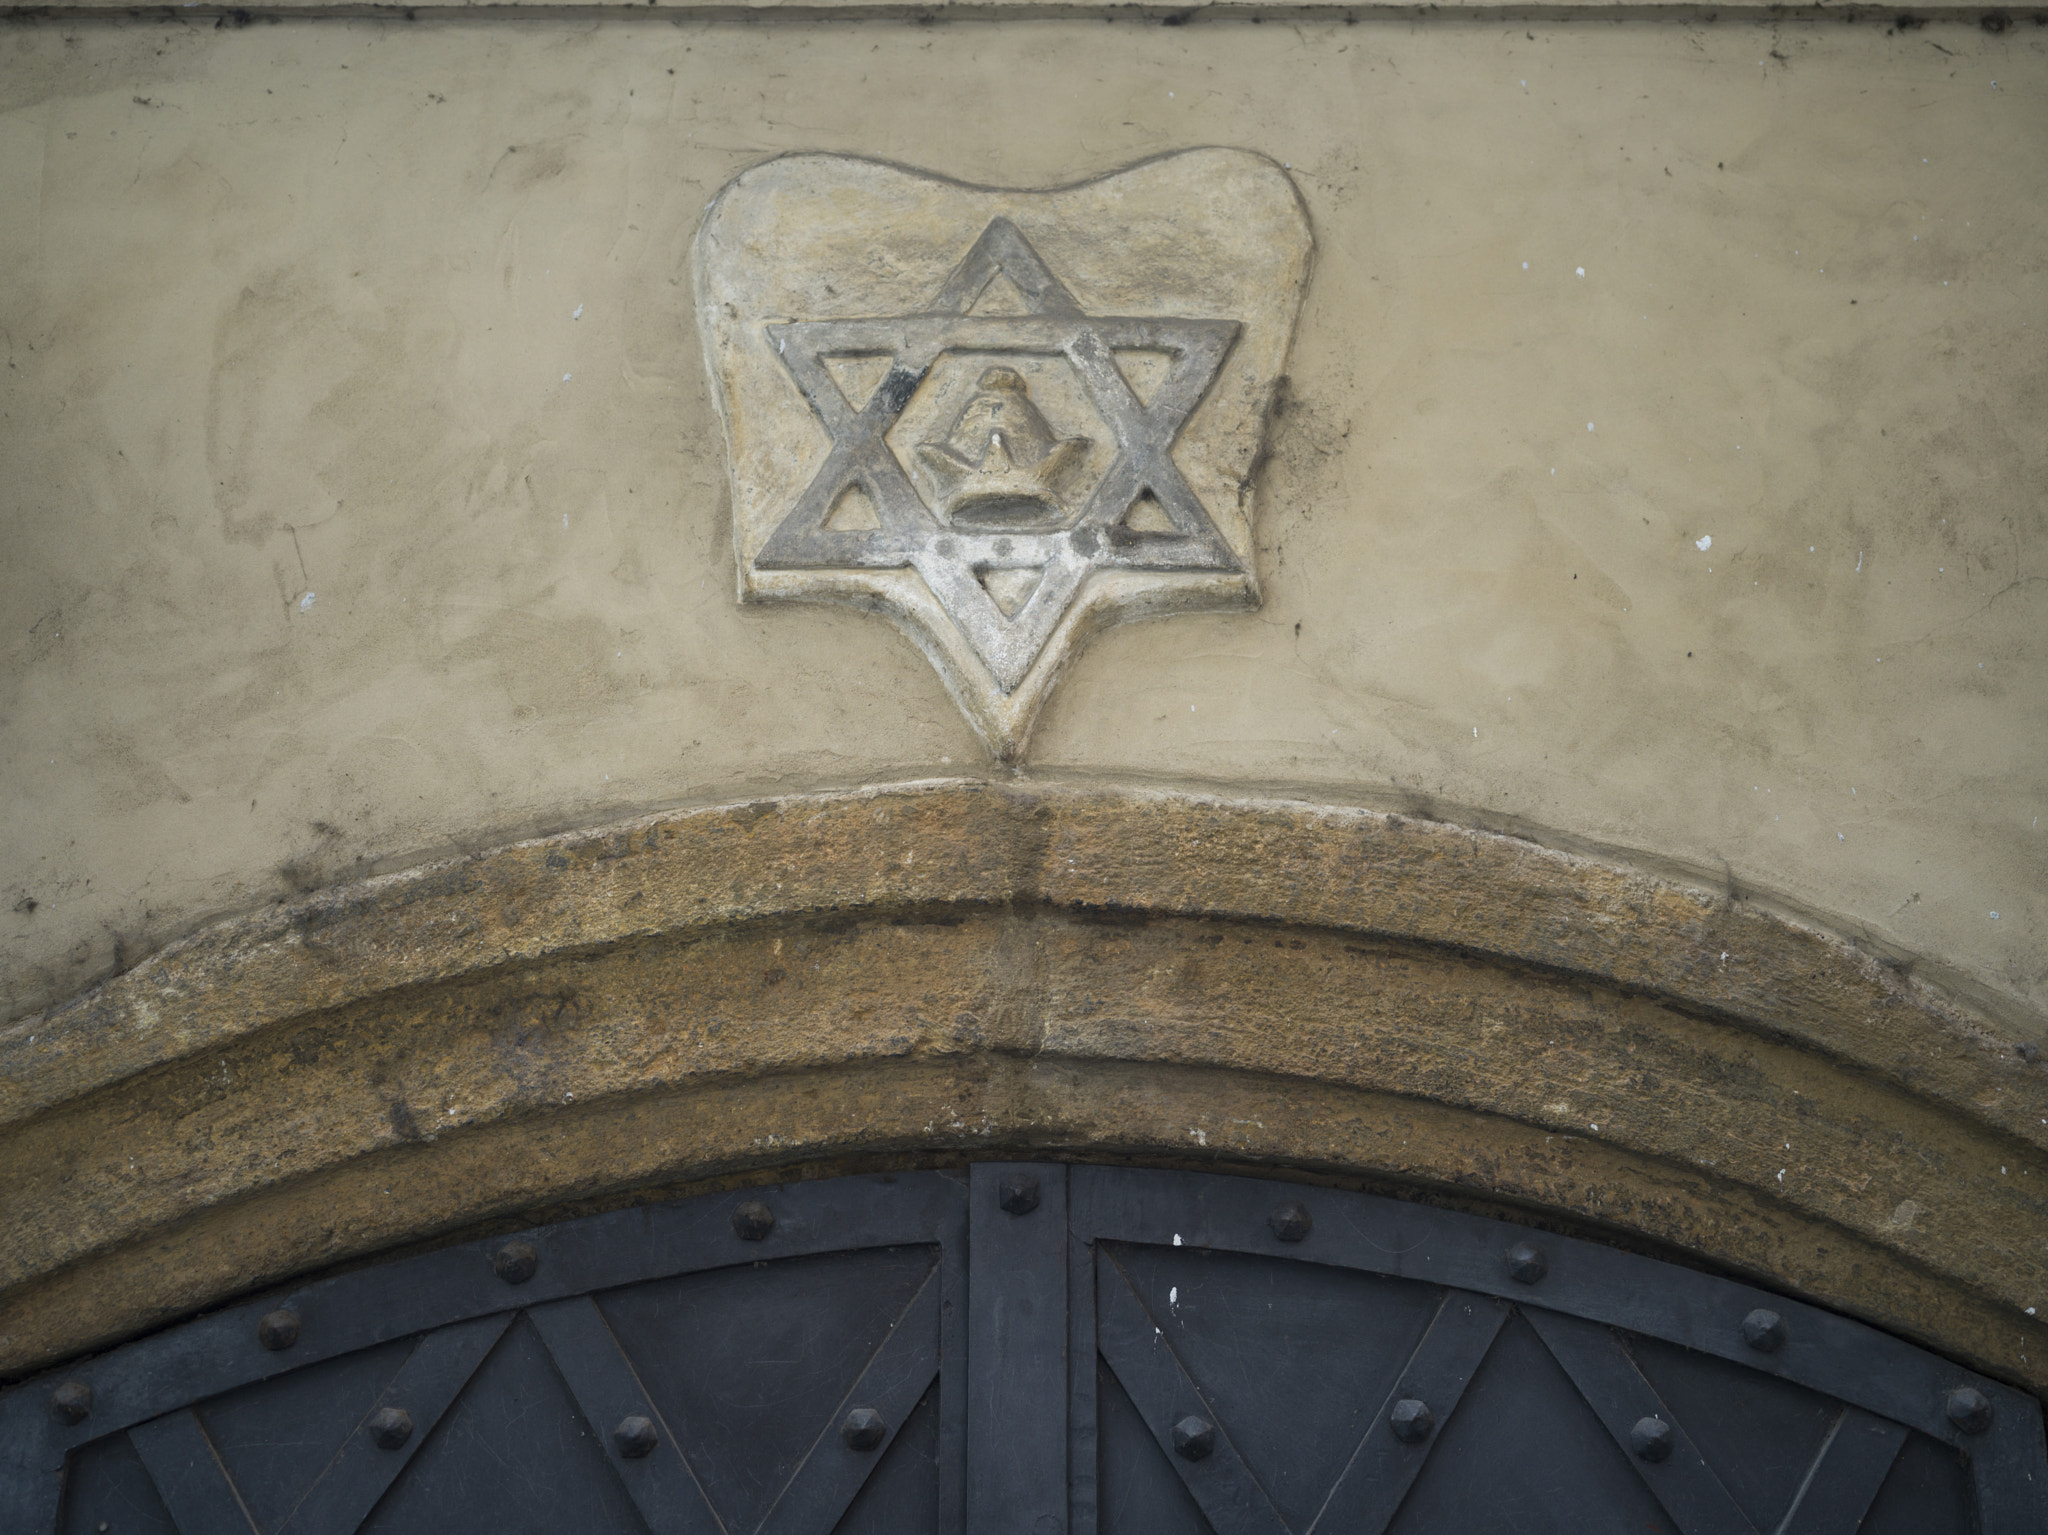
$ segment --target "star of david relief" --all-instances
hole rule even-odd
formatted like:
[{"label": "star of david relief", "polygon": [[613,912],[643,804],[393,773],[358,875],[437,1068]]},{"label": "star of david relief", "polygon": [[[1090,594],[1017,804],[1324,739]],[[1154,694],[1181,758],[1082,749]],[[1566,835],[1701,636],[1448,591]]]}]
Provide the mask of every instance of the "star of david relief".
[{"label": "star of david relief", "polygon": [[[759,569],[914,568],[1005,693],[1022,681],[1087,579],[1100,569],[1242,572],[1243,567],[1172,460],[1172,440],[1214,380],[1239,327],[1236,321],[1087,317],[1013,223],[993,219],[924,313],[883,319],[795,322],[767,327],[775,348],[834,441],[832,452],[754,562]],[[1039,423],[1015,371],[991,368],[981,380],[1019,395],[1027,427],[1004,437],[1002,406],[981,413],[989,424],[975,461],[946,444],[919,445],[967,489],[952,508],[927,505],[885,437],[942,354],[1058,356],[1070,364],[1115,436],[1116,456],[1068,525],[1047,527],[1060,511],[1051,474],[1039,468],[1060,456],[1059,446],[1019,465],[1015,441]],[[888,372],[860,409],[845,397],[823,365],[825,356],[888,355]],[[1140,400],[1114,360],[1118,349],[1164,352],[1172,369],[1147,404]],[[973,317],[973,305],[999,273],[1010,279],[1030,307],[1022,316]],[[843,531],[825,526],[842,493],[856,484],[876,507],[878,527]],[[981,579],[986,572],[1012,570],[1037,573],[1021,606],[1007,613]],[[1134,531],[1124,520],[1148,493],[1171,523],[1170,531]]]},{"label": "star of david relief", "polygon": [[1021,756],[1040,705],[1088,632],[1121,619],[1255,605],[1250,476],[1309,265],[1309,233],[1294,186],[1271,161],[1241,151],[1201,150],[1167,157],[1052,193],[990,192],[866,161],[810,154],[772,162],[735,180],[708,212],[696,246],[699,310],[728,437],[741,600],[833,600],[887,614],[921,646],[997,758]]}]

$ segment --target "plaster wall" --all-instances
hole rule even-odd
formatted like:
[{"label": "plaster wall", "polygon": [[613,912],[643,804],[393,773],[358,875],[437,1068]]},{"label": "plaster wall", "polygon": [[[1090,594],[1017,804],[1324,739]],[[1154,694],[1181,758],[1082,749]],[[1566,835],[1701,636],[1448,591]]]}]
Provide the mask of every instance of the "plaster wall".
[{"label": "plaster wall", "polygon": [[1787,907],[1888,949],[2048,1042],[2048,538],[2048,28],[1857,19],[1236,16],[1168,28],[1139,18],[727,19],[658,14],[150,20],[47,15],[0,28],[0,1004],[15,1019],[78,991],[209,918],[455,850],[673,804],[994,770],[923,656],[881,619],[838,609],[738,607],[723,459],[689,300],[688,244],[707,200],[738,170],[787,149],[842,149],[988,184],[1051,185],[1193,143],[1252,147],[1288,165],[1309,207],[1319,250],[1257,504],[1263,611],[1134,625],[1094,639],[1051,699],[1021,778],[1223,786],[1427,812],[1614,854]]}]

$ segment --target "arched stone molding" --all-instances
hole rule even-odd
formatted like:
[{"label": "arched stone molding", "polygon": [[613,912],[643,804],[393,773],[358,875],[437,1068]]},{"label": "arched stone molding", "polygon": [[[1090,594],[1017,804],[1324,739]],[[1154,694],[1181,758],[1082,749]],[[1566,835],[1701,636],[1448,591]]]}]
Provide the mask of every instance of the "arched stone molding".
[{"label": "arched stone molding", "polygon": [[2048,1387],[2048,1334],[2031,1310],[2048,1302],[2048,1070],[1893,969],[1839,940],[1735,901],[1492,833],[1354,809],[1182,795],[931,783],[655,816],[370,881],[211,929],[0,1039],[0,1132],[8,1245],[0,1251],[0,1371],[14,1376],[279,1279],[489,1223],[806,1164],[873,1165],[1001,1152],[1204,1162],[1374,1183],[1613,1232],[1850,1312],[2037,1390]]}]

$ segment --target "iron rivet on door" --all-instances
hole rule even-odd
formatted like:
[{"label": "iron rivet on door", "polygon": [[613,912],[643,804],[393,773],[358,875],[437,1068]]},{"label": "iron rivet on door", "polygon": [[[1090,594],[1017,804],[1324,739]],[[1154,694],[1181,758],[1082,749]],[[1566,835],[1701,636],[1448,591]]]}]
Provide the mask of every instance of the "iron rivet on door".
[{"label": "iron rivet on door", "polygon": [[1547,1275],[1547,1260],[1543,1251],[1532,1244],[1524,1242],[1511,1247],[1507,1255],[1507,1265],[1510,1276],[1518,1282],[1525,1284],[1535,1284]]},{"label": "iron rivet on door", "polygon": [[374,1413],[368,1421],[367,1428],[373,1443],[380,1449],[391,1451],[401,1448],[412,1436],[414,1425],[409,1413],[401,1408],[387,1406]]},{"label": "iron rivet on door", "polygon": [[862,1407],[850,1410],[841,1426],[842,1437],[849,1447],[858,1451],[872,1451],[881,1445],[887,1434],[887,1427],[881,1415],[875,1409]]},{"label": "iron rivet on door", "polygon": [[90,1414],[92,1402],[92,1389],[83,1381],[69,1380],[59,1385],[52,1394],[50,1402],[52,1413],[64,1424],[75,1425],[81,1422]]},{"label": "iron rivet on door", "polygon": [[496,1275],[506,1283],[516,1285],[528,1282],[537,1272],[538,1256],[534,1248],[525,1243],[512,1242],[499,1249],[493,1256],[493,1268]]},{"label": "iron rivet on door", "polygon": [[1313,1225],[1312,1215],[1302,1203],[1288,1202],[1276,1206],[1269,1214],[1269,1225],[1275,1237],[1280,1241],[1292,1243],[1303,1241],[1311,1232]]},{"label": "iron rivet on door", "polygon": [[617,1453],[624,1459],[640,1459],[651,1453],[658,1443],[658,1433],[652,1421],[644,1415],[625,1416],[613,1430],[612,1437]]},{"label": "iron rivet on door", "polygon": [[1990,1425],[1994,1416],[1994,1405],[1984,1394],[1972,1387],[1962,1387],[1950,1392],[1946,1404],[1947,1417],[1962,1431],[1969,1434],[1982,1434]]},{"label": "iron rivet on door", "polygon": [[1774,1311],[1760,1308],[1749,1312],[1740,1326],[1745,1340],[1752,1349],[1767,1353],[1776,1353],[1787,1339],[1787,1329],[1781,1316]]},{"label": "iron rivet on door", "polygon": [[1630,1435],[1631,1447],[1638,1458],[1650,1463],[1660,1463],[1668,1459],[1672,1451],[1674,1440],[1672,1427],[1659,1417],[1647,1416],[1639,1419],[1633,1426]]},{"label": "iron rivet on door", "polygon": [[1426,1403],[1417,1398],[1405,1398],[1396,1402],[1390,1413],[1389,1426],[1395,1437],[1406,1443],[1418,1443],[1427,1438],[1434,1427],[1433,1413]]}]

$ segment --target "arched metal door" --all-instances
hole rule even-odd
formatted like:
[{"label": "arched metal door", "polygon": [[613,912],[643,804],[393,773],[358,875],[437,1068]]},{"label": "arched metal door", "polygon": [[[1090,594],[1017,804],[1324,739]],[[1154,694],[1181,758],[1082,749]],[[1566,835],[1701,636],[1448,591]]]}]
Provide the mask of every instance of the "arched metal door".
[{"label": "arched metal door", "polygon": [[1612,1530],[1714,1535],[2041,1535],[2048,1531],[2048,1464],[2034,1400],[1848,1320],[1694,1272],[1589,1244],[1383,1198],[1210,1174],[984,1163],[967,1172],[846,1178],[618,1212],[394,1262],[193,1322],[9,1392],[0,1402],[0,1529],[127,1535],[638,1532],[685,1535],[1501,1535]]}]

